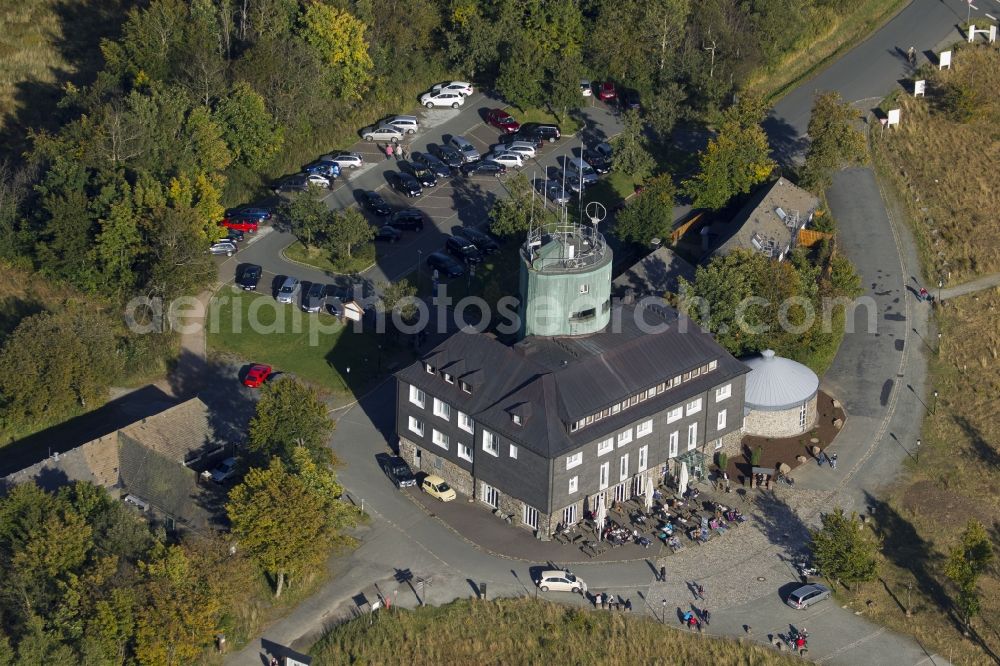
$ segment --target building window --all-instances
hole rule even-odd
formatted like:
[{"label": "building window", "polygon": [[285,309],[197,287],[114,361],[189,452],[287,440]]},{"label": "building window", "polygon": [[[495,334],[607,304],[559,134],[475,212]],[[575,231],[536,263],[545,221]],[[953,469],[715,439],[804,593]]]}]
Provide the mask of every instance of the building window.
[{"label": "building window", "polygon": [[678,455],[679,437],[679,431],[675,431],[670,434],[669,439],[669,450],[668,457],[673,458]]},{"label": "building window", "polygon": [[494,508],[499,508],[499,492],[493,487],[482,482],[480,489],[480,500],[484,503]]},{"label": "building window", "polygon": [[589,288],[589,284],[581,284],[579,287],[579,293],[582,294],[588,294],[590,290]]},{"label": "building window", "polygon": [[409,391],[409,401],[413,404],[421,408],[425,408],[425,401],[426,397],[424,391],[410,384]]},{"label": "building window", "polygon": [[435,368],[429,363],[424,363],[424,367],[426,372],[429,374],[435,374]]},{"label": "building window", "polygon": [[714,449],[717,450],[721,449],[723,445],[723,441],[722,438],[717,438],[714,443]]},{"label": "building window", "polygon": [[578,490],[578,476],[573,476],[575,477],[570,478],[568,484],[568,494],[575,494]]},{"label": "building window", "polygon": [[682,381],[686,382],[690,380],[692,374],[690,371],[682,374]]},{"label": "building window", "polygon": [[495,457],[499,455],[499,437],[495,434],[489,431],[483,430],[483,450]]},{"label": "building window", "polygon": [[639,449],[638,458],[638,471],[641,472],[647,470],[648,454],[648,445],[644,445]]},{"label": "building window", "polygon": [[472,433],[474,432],[474,425],[469,415],[461,411],[457,411],[457,419],[459,427],[467,432]]},{"label": "building window", "polygon": [[448,436],[435,429],[432,429],[432,440],[434,444],[448,451],[450,441]]},{"label": "building window", "polygon": [[708,366],[708,370],[711,371],[715,370],[717,368],[717,364],[718,364],[717,360],[714,360],[709,362]]},{"label": "building window", "polygon": [[625,481],[628,477],[629,454],[626,454],[621,457],[620,462],[620,470],[619,481]]},{"label": "building window", "polygon": [[691,374],[691,377],[694,378],[699,377],[702,371],[702,368],[698,368],[694,369]]},{"label": "building window", "polygon": [[582,464],[583,456],[582,452],[578,452],[566,457],[566,469],[568,470],[576,467]]},{"label": "building window", "polygon": [[570,424],[570,432],[575,432],[579,429],[581,421],[577,421]]},{"label": "building window", "polygon": [[617,403],[611,407],[611,414],[616,414],[620,412],[621,408],[621,403]]},{"label": "building window", "polygon": [[577,505],[573,504],[564,508],[562,511],[562,522],[563,526],[567,526],[574,525],[577,521]]},{"label": "building window", "polygon": [[648,389],[646,393],[647,397],[650,398],[655,397],[656,394],[657,396],[658,389],[657,387],[653,387],[649,389]]},{"label": "building window", "polygon": [[443,372],[442,375],[445,381],[450,384],[454,384],[455,383],[454,376],[446,372]]},{"label": "building window", "polygon": [[636,429],[636,437],[637,439],[647,435],[652,432],[652,419],[651,419],[639,424]]},{"label": "building window", "polygon": [[434,397],[433,402],[433,411],[434,415],[445,420],[450,420],[451,408],[448,404]]},{"label": "building window", "polygon": [[672,423],[677,421],[681,419],[683,415],[683,407],[677,407],[670,410],[667,415],[667,424]]},{"label": "building window", "polygon": [[702,406],[702,400],[703,399],[699,398],[688,403],[686,407],[686,414],[689,415],[696,413],[700,411]]},{"label": "building window", "polygon": [[422,436],[420,437],[424,436],[424,424],[419,420],[412,416],[409,417],[408,427],[410,431]]},{"label": "building window", "polygon": [[804,429],[806,424],[807,403],[803,403],[800,409],[799,416],[799,424],[800,428]]},{"label": "building window", "polygon": [[608,438],[598,443],[598,456],[604,455],[610,452],[614,449],[614,438]]},{"label": "building window", "polygon": [[457,450],[459,458],[463,459],[469,462],[473,462],[473,452],[472,448],[462,443],[457,443]]},{"label": "building window", "polygon": [[599,474],[599,489],[603,490],[607,488],[609,484],[609,480],[610,462],[605,462],[601,464]]},{"label": "building window", "polygon": [[682,376],[678,376],[674,377],[671,381],[671,386],[675,386],[679,385],[682,381]]},{"label": "building window", "polygon": [[724,400],[731,396],[731,384],[727,384],[723,386],[716,389],[715,396],[716,402]]},{"label": "building window", "polygon": [[460,380],[459,384],[462,391],[468,394],[472,394],[472,389],[471,385],[464,381]]},{"label": "building window", "polygon": [[634,395],[630,397],[628,407],[634,406],[638,403],[639,399],[638,395]]},{"label": "building window", "polygon": [[518,457],[518,449],[515,445],[511,444],[509,447],[509,457],[513,459],[517,459]]},{"label": "building window", "polygon": [[521,416],[517,414],[512,414],[511,417],[512,418],[512,422],[516,425],[522,425],[523,421]]},{"label": "building window", "polygon": [[727,417],[727,409],[720,410],[717,415],[717,429],[721,430],[725,429],[726,425]]},{"label": "building window", "polygon": [[632,440],[632,430],[630,429],[617,434],[617,440],[618,446],[621,447],[631,442]]},{"label": "building window", "polygon": [[524,524],[533,529],[538,529],[538,524],[539,514],[538,510],[526,504],[523,505],[522,520]]},{"label": "building window", "polygon": [[698,426],[697,422],[689,425],[688,428],[688,450],[694,449],[697,443],[697,434]]}]

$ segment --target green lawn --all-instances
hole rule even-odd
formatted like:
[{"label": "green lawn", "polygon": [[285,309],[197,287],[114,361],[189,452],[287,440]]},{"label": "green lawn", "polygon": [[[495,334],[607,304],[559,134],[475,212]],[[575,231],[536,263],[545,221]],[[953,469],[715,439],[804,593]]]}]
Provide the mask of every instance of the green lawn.
[{"label": "green lawn", "polygon": [[315,267],[328,273],[339,274],[350,274],[362,272],[375,263],[375,249],[373,244],[369,243],[355,250],[354,256],[349,259],[332,260],[330,253],[325,249],[307,246],[300,241],[295,241],[283,250],[284,256],[289,260]]},{"label": "green lawn", "polygon": [[[387,336],[369,332],[356,332],[351,324],[345,326],[335,318],[324,313],[303,313],[297,304],[281,305],[266,294],[249,295],[223,287],[214,299],[209,321],[208,347],[211,351],[231,353],[249,362],[266,363],[339,395],[360,393],[386,372],[410,359],[409,352],[390,342]],[[251,327],[251,314],[256,325]]]},{"label": "green lawn", "polygon": [[[450,279],[440,279],[441,283],[447,284],[447,295],[456,301],[467,296],[480,296],[486,299],[491,305],[504,295],[518,295],[520,260],[518,254],[520,237],[516,238],[500,242],[501,248],[499,253],[486,257],[484,262],[475,268],[475,276],[468,271],[463,277]],[[412,273],[406,277],[411,283],[416,284],[419,297],[430,297],[434,283],[432,273],[425,263],[420,266],[419,276]]]}]

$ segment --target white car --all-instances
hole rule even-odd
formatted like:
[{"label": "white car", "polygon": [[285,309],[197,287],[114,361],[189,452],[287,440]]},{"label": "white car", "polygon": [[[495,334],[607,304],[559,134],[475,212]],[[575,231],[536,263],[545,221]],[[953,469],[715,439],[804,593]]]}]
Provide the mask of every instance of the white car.
[{"label": "white car", "polygon": [[456,92],[464,96],[469,96],[473,94],[474,90],[472,84],[466,82],[456,81],[438,84],[432,87],[432,92],[437,92],[441,91],[450,92]]},{"label": "white car", "polygon": [[304,179],[308,185],[315,185],[320,187],[329,189],[331,186],[331,181],[326,177],[319,174],[304,174]]},{"label": "white car", "polygon": [[489,159],[510,168],[514,167],[519,168],[523,166],[522,156],[516,152],[508,151],[499,151],[501,152],[496,152],[489,156]]},{"label": "white car", "polygon": [[221,484],[230,479],[235,474],[237,467],[237,462],[235,457],[229,457],[224,460],[215,468],[211,472],[211,477],[214,482]]},{"label": "white car", "polygon": [[547,570],[541,572],[535,582],[541,592],[554,591],[567,591],[581,594],[585,594],[587,590],[587,585],[584,581],[568,571],[562,570]]},{"label": "white car", "polygon": [[592,85],[589,80],[580,80],[580,87],[582,96],[587,97],[592,96],[593,92]]},{"label": "white car", "polygon": [[374,125],[364,129],[361,133],[363,139],[370,142],[377,141],[389,141],[396,143],[403,139],[403,134],[398,128],[386,125],[376,127]]},{"label": "white car", "polygon": [[339,165],[341,169],[348,168],[357,168],[363,165],[363,157],[359,153],[343,151],[321,157],[319,161],[335,163]]},{"label": "white car", "polygon": [[450,107],[457,110],[464,103],[465,99],[463,95],[457,92],[443,91],[438,92],[428,92],[421,96],[420,103],[429,109],[436,107]]},{"label": "white car", "polygon": [[536,148],[532,143],[524,141],[515,141],[508,144],[497,146],[498,149],[508,152],[514,152],[526,159],[534,158],[536,155]]}]

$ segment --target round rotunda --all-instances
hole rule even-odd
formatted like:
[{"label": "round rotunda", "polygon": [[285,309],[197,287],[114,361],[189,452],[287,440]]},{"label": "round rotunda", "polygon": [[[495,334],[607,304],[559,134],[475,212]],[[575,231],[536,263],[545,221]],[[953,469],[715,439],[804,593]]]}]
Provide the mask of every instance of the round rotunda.
[{"label": "round rotunda", "polygon": [[819,380],[816,374],[805,365],[789,359],[777,356],[773,350],[765,350],[759,355],[743,361],[752,370],[746,377],[744,431],[753,435],[778,438],[794,436],[813,428],[817,419],[817,399]]}]

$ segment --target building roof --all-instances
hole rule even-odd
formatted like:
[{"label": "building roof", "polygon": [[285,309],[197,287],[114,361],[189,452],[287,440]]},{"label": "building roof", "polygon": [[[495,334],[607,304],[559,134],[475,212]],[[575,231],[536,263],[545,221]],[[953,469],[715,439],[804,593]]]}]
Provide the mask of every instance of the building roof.
[{"label": "building roof", "polygon": [[177,463],[186,463],[217,451],[225,444],[224,433],[217,433],[217,424],[213,422],[213,415],[205,404],[198,398],[193,398],[157,414],[143,419],[121,429],[122,434],[138,442],[143,446]]},{"label": "building roof", "polygon": [[773,350],[766,350],[758,356],[745,360],[746,365],[752,368],[746,379],[745,403],[751,410],[778,411],[796,407],[813,398],[818,390],[819,380],[816,374],[805,365],[789,359],[776,356]]},{"label": "building roof", "polygon": [[[586,336],[546,337],[530,336],[513,345],[506,345],[489,334],[456,333],[415,363],[397,373],[397,378],[437,396],[473,417],[484,426],[550,459],[610,432],[747,372],[747,367],[730,355],[696,324],[666,306],[617,306],[612,314],[612,324],[603,332]],[[573,433],[567,425],[678,375],[700,367],[713,360],[718,361],[717,369]],[[438,370],[461,358],[465,374],[455,374],[457,381],[452,385],[425,371],[424,362]],[[531,406],[520,425],[514,424],[510,413],[525,407]],[[460,386],[466,375],[476,377],[470,395]]]},{"label": "building roof", "polygon": [[819,198],[782,178],[768,185],[763,186],[730,223],[714,224],[707,231],[710,237],[709,244],[714,249],[709,256],[728,254],[736,249],[741,248],[762,252],[778,259],[792,245],[795,231],[809,221],[819,206]]},{"label": "building roof", "polygon": [[636,263],[619,276],[613,283],[613,296],[624,297],[630,292],[637,298],[648,296],[663,296],[666,292],[677,293],[679,277],[690,281],[694,279],[695,267],[666,247],[660,247]]}]

